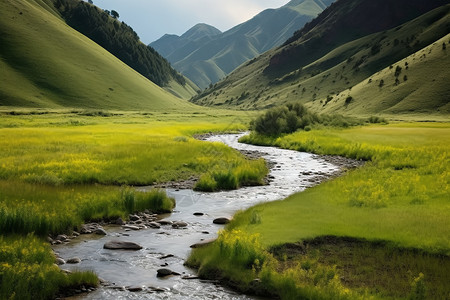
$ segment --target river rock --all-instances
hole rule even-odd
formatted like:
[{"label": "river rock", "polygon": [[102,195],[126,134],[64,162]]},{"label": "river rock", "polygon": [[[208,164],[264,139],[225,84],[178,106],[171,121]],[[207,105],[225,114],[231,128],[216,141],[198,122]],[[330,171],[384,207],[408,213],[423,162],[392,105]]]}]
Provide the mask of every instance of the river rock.
[{"label": "river rock", "polygon": [[157,277],[165,277],[171,275],[172,275],[173,271],[169,269],[165,268],[162,268],[157,270]]},{"label": "river rock", "polygon": [[183,228],[188,226],[189,225],[185,222],[181,221],[177,221],[178,222],[174,222],[172,225],[173,228]]},{"label": "river rock", "polygon": [[131,292],[139,292],[143,291],[143,287],[141,286],[130,286],[125,288],[127,289],[127,290]]},{"label": "river rock", "polygon": [[181,274],[179,273],[178,273],[166,268],[162,268],[157,270],[157,277],[164,277],[172,275],[176,275],[178,276]]},{"label": "river rock", "polygon": [[119,217],[115,222],[116,225],[125,225],[126,224],[124,220],[123,219]]},{"label": "river rock", "polygon": [[64,265],[66,262],[65,263],[64,259],[60,258],[56,258],[55,263],[58,265]]},{"label": "river rock", "polygon": [[202,216],[205,214],[201,212],[196,212],[192,215],[197,216]]},{"label": "river rock", "polygon": [[55,239],[56,241],[60,241],[63,242],[68,240],[67,236],[65,235],[58,235]]},{"label": "river rock", "polygon": [[131,225],[126,225],[128,224],[124,225],[121,227],[125,229],[136,230],[136,231],[139,230],[141,229],[137,226]]},{"label": "river rock", "polygon": [[158,223],[162,226],[168,225],[172,225],[173,223],[172,221],[168,220],[159,220]]},{"label": "river rock", "polygon": [[107,232],[102,228],[97,228],[94,233],[98,235],[107,235]]},{"label": "river rock", "polygon": [[230,223],[230,219],[229,219],[225,217],[219,217],[221,218],[217,218],[213,220],[214,225],[215,224],[219,224],[222,225]]},{"label": "river rock", "polygon": [[132,221],[136,221],[140,220],[140,217],[136,215],[129,215],[129,219]]},{"label": "river rock", "polygon": [[133,242],[122,241],[118,240],[113,240],[106,242],[104,245],[104,249],[117,250],[139,250],[143,248],[142,246]]},{"label": "river rock", "polygon": [[194,244],[189,247],[191,248],[198,248],[203,247],[212,243],[217,239],[206,239],[208,240],[204,240],[200,242]]},{"label": "river rock", "polygon": [[159,223],[155,222],[151,222],[147,224],[152,228],[159,229],[161,225]]},{"label": "river rock", "polygon": [[65,262],[68,264],[76,264],[81,263],[81,259],[77,257],[74,257],[69,259]]}]

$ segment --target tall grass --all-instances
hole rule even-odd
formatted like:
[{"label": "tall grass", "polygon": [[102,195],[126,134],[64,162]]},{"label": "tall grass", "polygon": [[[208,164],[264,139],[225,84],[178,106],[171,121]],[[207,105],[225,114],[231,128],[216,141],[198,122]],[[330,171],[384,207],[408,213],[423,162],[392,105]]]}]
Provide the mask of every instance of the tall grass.
[{"label": "tall grass", "polygon": [[204,191],[230,190],[245,186],[262,185],[264,177],[268,173],[265,161],[262,159],[257,159],[259,160],[247,161],[243,163],[236,163],[232,165],[231,169],[221,168],[216,168],[201,176],[194,189]]},{"label": "tall grass", "polygon": [[[247,126],[235,121],[236,115],[198,113],[188,114],[102,112],[98,113],[85,113],[77,111],[53,111],[43,114],[27,110],[19,110],[13,114],[0,114],[0,299],[53,299],[58,290],[82,285],[97,285],[97,277],[92,272],[76,273],[65,275],[54,265],[50,247],[31,234],[42,237],[48,234],[55,234],[72,231],[86,221],[121,217],[126,218],[129,213],[148,209],[154,212],[170,212],[176,204],[162,191],[138,192],[129,185],[145,185],[183,179],[204,174],[213,169],[219,172],[233,172],[240,183],[264,177],[268,170],[261,163],[248,161],[238,152],[218,143],[207,143],[192,139],[194,133],[243,130]],[[240,176],[244,169],[255,176]]]},{"label": "tall grass", "polygon": [[76,287],[81,284],[94,287],[98,285],[98,279],[96,275],[91,272],[76,272],[69,274],[65,274],[54,264],[55,258],[51,253],[50,245],[31,235],[26,236],[12,236],[6,238],[0,235],[0,299],[50,299],[55,297],[58,291],[72,287]]},{"label": "tall grass", "polygon": [[[365,261],[359,258],[349,263],[362,266],[352,278],[358,284],[349,284],[349,277],[342,274],[330,281],[328,287],[336,280],[337,288],[324,289],[324,294],[320,296],[307,292],[316,286],[314,277],[325,278],[334,265],[342,266],[347,254],[345,245],[336,250],[337,254],[312,252],[310,257],[284,258],[285,266],[268,266],[267,273],[262,272],[258,275],[272,291],[277,284],[285,286],[276,294],[286,299],[309,298],[369,297],[372,293],[375,297],[410,297],[415,300],[426,292],[427,297],[438,299],[447,293],[442,284],[448,277],[445,267],[449,263],[450,247],[450,194],[449,187],[450,179],[449,158],[450,132],[448,123],[415,123],[360,127],[343,130],[326,128],[276,137],[270,137],[254,134],[242,139],[248,142],[277,146],[290,149],[325,154],[339,155],[368,161],[363,167],[349,171],[343,176],[280,201],[258,205],[235,215],[232,222],[227,226],[227,232],[237,231],[252,235],[258,234],[260,243],[265,251],[274,246],[297,242],[324,236],[349,237],[368,240],[377,245],[376,241],[384,241],[389,247],[376,249],[372,244],[366,247],[371,256]],[[407,253],[398,256],[397,267],[386,273],[376,271],[376,260],[391,260],[391,253]],[[368,286],[358,274],[373,272],[383,277],[379,282],[393,280],[391,287],[381,287],[376,279]],[[207,248],[192,256],[199,256],[197,264],[202,268],[202,258],[213,254],[215,250]],[[210,268],[218,267],[221,271],[227,269],[220,264],[220,259],[226,259],[218,254],[216,261]],[[310,282],[305,276],[315,266],[321,266],[314,273]],[[325,264],[317,263],[319,257],[330,258]],[[409,274],[405,268],[409,265],[414,272]],[[235,273],[225,271],[232,280]],[[433,262],[437,256],[443,263]],[[284,277],[286,273],[293,274],[289,277]],[[423,257],[413,253],[424,253]],[[352,254],[365,252],[358,250]],[[418,260],[426,262],[419,265]],[[401,290],[395,286],[402,286]]]},{"label": "tall grass", "polygon": [[38,235],[54,234],[69,231],[79,227],[84,221],[103,219],[108,219],[114,217],[125,217],[130,213],[147,209],[156,212],[170,212],[175,204],[173,199],[168,198],[164,191],[154,190],[147,192],[139,192],[127,187],[81,186],[59,187],[36,185],[6,181],[0,181],[0,233],[5,234],[13,233],[20,234],[34,233]]}]

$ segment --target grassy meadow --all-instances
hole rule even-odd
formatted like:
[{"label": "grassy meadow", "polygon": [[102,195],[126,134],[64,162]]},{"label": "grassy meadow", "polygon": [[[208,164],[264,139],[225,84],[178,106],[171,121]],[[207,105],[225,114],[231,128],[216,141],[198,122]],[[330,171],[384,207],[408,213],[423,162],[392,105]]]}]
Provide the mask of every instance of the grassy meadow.
[{"label": "grassy meadow", "polygon": [[[311,299],[381,298],[444,299],[449,297],[450,291],[447,284],[450,280],[450,221],[449,160],[450,128],[448,123],[396,123],[388,125],[375,125],[342,129],[325,128],[299,132],[279,137],[270,137],[254,134],[244,137],[242,141],[264,145],[274,145],[284,148],[321,154],[329,154],[367,160],[363,167],[349,171],[343,176],[289,197],[285,200],[258,205],[236,215],[216,243],[211,247],[195,250],[189,259],[189,263],[200,268],[200,273],[204,276],[219,274],[236,284],[243,290],[261,292],[264,288],[285,299],[296,299],[304,297]],[[222,242],[228,244],[232,255],[223,250]],[[248,259],[243,261],[240,252]],[[255,284],[254,278],[259,278]]]},{"label": "grassy meadow", "polygon": [[[59,289],[82,283],[89,286],[98,283],[93,273],[75,273],[68,277],[59,272],[58,268],[53,266],[54,258],[49,246],[42,241],[49,234],[69,233],[87,221],[121,217],[126,218],[130,213],[147,209],[157,212],[171,211],[175,204],[164,192],[156,189],[147,193],[135,191],[131,186],[152,184],[186,179],[192,177],[212,179],[210,185],[197,186],[200,190],[205,187],[209,190],[232,188],[261,181],[268,171],[263,160],[248,160],[238,152],[219,143],[202,142],[193,138],[194,134],[242,130],[247,128],[248,114],[215,112],[206,110],[181,114],[95,111],[83,110],[62,111],[17,109],[0,112],[0,230],[0,282],[2,299],[46,299],[55,295]],[[230,181],[235,185],[228,185]]]}]

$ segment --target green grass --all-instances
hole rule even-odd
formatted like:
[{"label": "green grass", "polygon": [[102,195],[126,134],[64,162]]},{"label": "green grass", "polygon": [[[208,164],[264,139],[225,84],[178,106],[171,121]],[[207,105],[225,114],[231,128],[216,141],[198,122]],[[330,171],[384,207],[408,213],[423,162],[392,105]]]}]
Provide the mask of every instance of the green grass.
[{"label": "green grass", "polygon": [[[377,240],[388,244],[372,252],[380,260],[391,251],[407,254],[399,259],[400,264],[411,265],[417,258],[414,253],[424,253],[424,263],[420,266],[411,267],[414,273],[409,274],[406,269],[394,268],[391,273],[377,272],[377,264],[364,262],[362,258],[355,258],[354,264],[364,266],[365,272],[380,275],[380,281],[386,281],[393,276],[402,277],[402,290],[396,291],[395,287],[379,287],[376,282],[366,286],[356,273],[349,275],[353,285],[342,279],[339,283],[356,294],[350,297],[364,296],[365,292],[379,296],[408,297],[410,293],[415,293],[410,285],[416,277],[416,285],[424,281],[430,290],[440,290],[439,294],[431,293],[426,295],[433,299],[445,298],[449,291],[442,284],[442,279],[435,282],[430,279],[440,275],[444,282],[449,279],[448,265],[450,253],[450,221],[449,161],[450,129],[448,123],[402,123],[380,126],[368,126],[349,129],[325,129],[299,132],[277,138],[269,138],[253,134],[243,140],[249,142],[274,145],[290,149],[325,154],[340,155],[369,161],[362,167],[348,172],[344,176],[291,196],[284,200],[259,205],[237,214],[227,228],[227,232],[237,230],[250,235],[258,234],[261,245],[267,251],[275,246],[328,236],[349,237],[368,241],[370,251],[376,248]],[[323,262],[317,267],[330,268],[343,265],[346,247],[340,247],[335,255],[316,255]],[[203,253],[195,254],[197,265],[203,266],[202,259],[208,260],[210,255],[214,256],[214,250],[202,249]],[[272,266],[267,270],[289,272],[301,272],[295,268],[289,271],[299,260],[294,258],[288,267]],[[293,278],[294,287],[305,283]],[[440,257],[443,263],[430,263]],[[425,279],[419,279],[419,273],[425,273]],[[214,264],[215,268],[222,269],[221,264]],[[283,294],[283,288],[279,287],[279,295]],[[219,255],[215,258],[218,262],[223,257]],[[274,285],[277,279],[269,280]],[[243,270],[247,267],[237,264]],[[283,298],[296,298],[288,295]],[[325,262],[326,258],[335,260]],[[254,276],[263,276],[261,272]]]},{"label": "green grass", "polygon": [[[49,246],[40,241],[47,235],[68,232],[78,228],[84,222],[92,220],[106,220],[119,217],[125,218],[131,213],[148,209],[154,212],[167,212],[173,210],[175,203],[162,191],[138,192],[130,185],[150,185],[154,183],[205,176],[211,171],[232,174],[237,186],[223,185],[219,188],[235,188],[240,185],[260,183],[268,170],[262,160],[248,160],[238,152],[220,143],[213,143],[196,140],[191,136],[202,133],[236,131],[248,128],[249,115],[240,113],[205,110],[180,113],[107,111],[91,110],[22,109],[0,111],[0,233],[0,299],[51,299],[60,290],[82,285],[97,285],[97,277],[90,272],[65,276],[54,264]],[[21,254],[38,250],[39,255],[34,255],[32,260]]]},{"label": "green grass", "polygon": [[98,279],[96,275],[91,272],[74,272],[70,274],[65,274],[54,264],[55,258],[51,251],[50,245],[31,235],[26,236],[14,236],[8,237],[0,236],[0,299],[22,299],[26,300],[30,299],[51,299],[55,297],[58,292],[83,285],[86,287],[94,287],[98,285]]},{"label": "green grass", "polygon": [[[44,1],[30,0],[19,1],[7,0],[0,3],[1,18],[0,23],[0,73],[1,86],[0,91],[0,106],[42,108],[62,108],[67,107],[133,110],[148,109],[155,111],[171,110],[176,111],[192,110],[196,107],[165,91],[134,71],[104,49],[67,25]],[[181,88],[173,86],[177,91]]]}]

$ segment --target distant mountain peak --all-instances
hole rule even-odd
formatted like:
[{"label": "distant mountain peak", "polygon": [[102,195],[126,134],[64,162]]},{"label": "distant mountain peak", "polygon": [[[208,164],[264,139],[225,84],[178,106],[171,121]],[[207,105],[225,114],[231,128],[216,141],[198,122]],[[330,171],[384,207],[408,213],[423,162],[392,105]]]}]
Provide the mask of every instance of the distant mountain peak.
[{"label": "distant mountain peak", "polygon": [[181,37],[186,39],[195,40],[202,38],[206,36],[210,37],[221,34],[222,32],[218,29],[213,26],[203,23],[198,23],[191,28],[182,35]]}]

